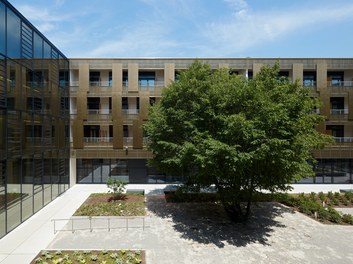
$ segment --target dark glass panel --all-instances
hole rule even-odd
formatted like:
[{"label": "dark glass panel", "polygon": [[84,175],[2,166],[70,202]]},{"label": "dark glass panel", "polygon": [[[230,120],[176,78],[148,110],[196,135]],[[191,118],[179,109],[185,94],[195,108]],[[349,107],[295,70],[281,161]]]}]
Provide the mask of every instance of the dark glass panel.
[{"label": "dark glass panel", "polygon": [[43,39],[36,33],[34,33],[34,58],[43,58]]},{"label": "dark glass panel", "polygon": [[[5,6],[1,1],[0,3],[0,53],[4,54],[5,56],[5,50],[6,44],[5,46],[6,37],[5,39],[6,33],[6,29],[5,27],[6,23],[5,18],[6,20],[5,11]],[[0,238],[1,236],[1,230],[0,232]]]},{"label": "dark glass panel", "polygon": [[11,58],[20,58],[21,44],[21,21],[19,17],[15,14],[8,8],[7,11],[7,56]]},{"label": "dark glass panel", "polygon": [[21,158],[15,159],[8,159],[6,164],[7,168],[7,192],[8,196],[7,203],[7,207],[11,207],[11,211],[8,211],[7,216],[7,232],[11,231],[14,228],[21,223],[21,200],[22,196],[21,179]]},{"label": "dark glass panel", "polygon": [[51,58],[51,47],[48,43],[44,41],[44,51],[43,55],[45,55],[42,57],[47,58]]},{"label": "dark glass panel", "polygon": [[101,183],[102,181],[102,161],[104,160],[100,159],[93,159],[93,182],[96,183]]}]

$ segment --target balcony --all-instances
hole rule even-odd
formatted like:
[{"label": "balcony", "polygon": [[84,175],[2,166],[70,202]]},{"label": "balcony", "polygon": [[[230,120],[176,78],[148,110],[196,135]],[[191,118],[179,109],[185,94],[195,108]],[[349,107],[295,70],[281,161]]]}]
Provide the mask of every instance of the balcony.
[{"label": "balcony", "polygon": [[100,86],[98,87],[90,86],[88,93],[88,96],[93,96],[100,97],[104,96],[111,97],[112,95],[112,88],[109,86]]},{"label": "balcony", "polygon": [[342,119],[344,120],[348,118],[348,111],[349,113],[348,109],[331,109],[330,112],[330,119],[333,120],[337,119],[342,120]]},{"label": "balcony", "polygon": [[97,147],[112,147],[113,137],[84,137],[84,145],[88,147],[92,146]]},{"label": "balcony", "polygon": [[133,145],[133,137],[123,137],[123,145],[127,147],[132,147]]},{"label": "balcony", "polygon": [[112,120],[111,109],[88,109],[87,112],[87,121],[110,121]]},{"label": "balcony", "polygon": [[337,143],[353,143],[353,137],[334,137],[334,141]]},{"label": "balcony", "polygon": [[330,112],[331,115],[344,115],[348,114],[348,109],[331,109]]},{"label": "balcony", "polygon": [[92,87],[111,87],[112,85],[112,81],[90,81],[89,84]]},{"label": "balcony", "polygon": [[327,85],[331,90],[333,92],[347,91],[353,88],[353,81],[348,81],[332,80],[327,82]]},{"label": "balcony", "polygon": [[139,114],[139,109],[122,109],[123,115],[125,119],[137,119]]}]

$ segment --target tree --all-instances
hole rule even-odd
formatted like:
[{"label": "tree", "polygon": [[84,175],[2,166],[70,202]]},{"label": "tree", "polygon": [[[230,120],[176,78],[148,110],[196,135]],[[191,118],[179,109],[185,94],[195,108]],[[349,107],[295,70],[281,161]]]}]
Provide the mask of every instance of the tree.
[{"label": "tree", "polygon": [[145,126],[146,133],[150,140],[147,148],[153,152],[152,164],[164,172],[187,176],[186,184],[204,187],[214,185],[219,193],[223,206],[232,220],[239,222],[244,221],[248,218],[255,191],[266,190],[273,192],[289,190],[288,184],[314,174],[311,163],[313,159],[311,151],[322,147],[330,141],[329,137],[316,131],[314,127],[324,120],[313,111],[319,104],[318,99],[310,97],[310,92],[297,81],[293,83],[284,78],[278,78],[279,64],[269,67],[263,67],[257,75],[251,80],[230,73],[228,69],[211,70],[209,65],[196,61],[186,70],[180,74],[180,78],[164,90],[160,102],[151,107],[149,120]]}]

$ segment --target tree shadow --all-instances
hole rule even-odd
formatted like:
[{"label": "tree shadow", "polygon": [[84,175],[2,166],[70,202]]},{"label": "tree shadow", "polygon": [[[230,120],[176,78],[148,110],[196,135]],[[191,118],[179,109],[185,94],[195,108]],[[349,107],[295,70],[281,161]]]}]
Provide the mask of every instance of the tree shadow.
[{"label": "tree shadow", "polygon": [[242,247],[255,242],[265,245],[270,246],[269,239],[271,235],[274,231],[274,227],[285,228],[286,226],[276,219],[284,213],[293,213],[293,210],[278,203],[262,203],[254,204],[252,208],[252,213],[249,219],[246,223],[235,223],[230,220],[223,208],[220,204],[212,203],[167,203],[163,195],[157,196],[148,196],[147,201],[147,209],[158,217],[165,218],[171,218],[175,230],[180,233],[182,238],[205,244],[213,244],[220,248],[224,247],[226,243],[239,247]]}]

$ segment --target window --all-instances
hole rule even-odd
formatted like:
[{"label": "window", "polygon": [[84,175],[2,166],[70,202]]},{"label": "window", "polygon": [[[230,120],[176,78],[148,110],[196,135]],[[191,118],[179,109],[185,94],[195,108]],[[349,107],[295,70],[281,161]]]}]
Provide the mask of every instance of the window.
[{"label": "window", "polygon": [[128,73],[129,72],[125,71],[123,73],[123,86],[128,86]]},{"label": "window", "polygon": [[154,86],[155,84],[155,72],[139,72],[139,85],[142,86]]},{"label": "window", "polygon": [[128,98],[126,97],[122,97],[122,109],[126,109],[124,110],[128,109]]},{"label": "window", "polygon": [[331,86],[343,86],[344,82],[344,72],[328,72],[328,81],[329,81]]},{"label": "window", "polygon": [[90,72],[89,79],[91,87],[92,86],[99,86],[100,78],[100,72]]},{"label": "window", "polygon": [[316,72],[306,71],[303,74],[303,86],[308,87],[315,86],[316,84]]},{"label": "window", "polygon": [[334,137],[339,138],[343,138],[344,136],[344,125],[326,125],[326,134],[332,135]]}]

